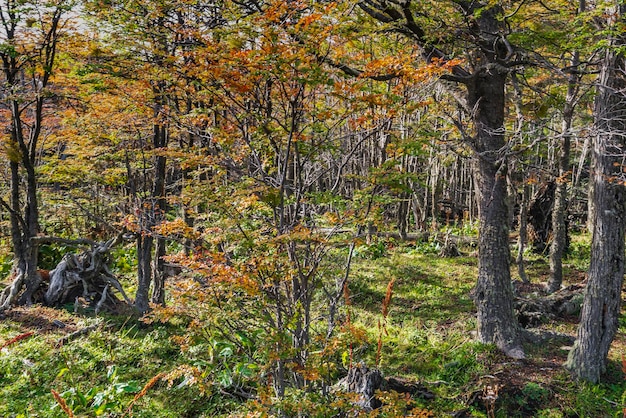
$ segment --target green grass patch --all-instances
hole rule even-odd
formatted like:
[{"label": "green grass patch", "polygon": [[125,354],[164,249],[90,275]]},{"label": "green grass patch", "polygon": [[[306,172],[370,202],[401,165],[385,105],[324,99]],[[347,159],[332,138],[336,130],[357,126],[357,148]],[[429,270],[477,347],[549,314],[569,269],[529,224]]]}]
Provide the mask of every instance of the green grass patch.
[{"label": "green grass patch", "polygon": [[[526,347],[528,359],[518,363],[506,358],[494,347],[475,342],[475,309],[470,295],[476,279],[477,261],[475,257],[442,258],[421,248],[419,244],[400,244],[381,241],[372,245],[360,247],[354,260],[348,285],[349,306],[341,308],[341,314],[365,334],[362,338],[345,340],[353,343],[338,348],[320,362],[332,362],[330,375],[338,379],[350,360],[378,367],[387,375],[418,382],[437,395],[431,400],[416,400],[418,406],[434,412],[434,416],[450,416],[461,411],[468,417],[488,417],[484,394],[487,386],[499,385],[494,410],[496,417],[620,417],[626,394],[620,354],[626,354],[625,319],[620,317],[620,333],[616,339],[605,381],[597,386],[574,382],[562,366],[569,352],[561,341]],[[0,417],[66,417],[50,391],[57,391],[78,416],[121,416],[148,382],[159,374],[179,371],[168,380],[160,378],[133,404],[133,417],[203,417],[228,416],[263,409],[223,390],[238,385],[242,387],[264,372],[264,358],[243,353],[265,335],[231,336],[232,340],[218,339],[209,333],[195,341],[181,339],[187,332],[188,321],[173,321],[167,325],[143,323],[131,318],[79,316],[62,310],[35,307],[11,312],[0,324],[0,344],[28,332],[34,333],[0,350]],[[335,408],[326,394],[290,391],[284,401],[285,411],[303,401],[321,417],[328,416]],[[568,256],[566,270],[568,277],[577,279],[584,275],[586,238],[573,237],[577,248]],[[527,270],[534,284],[545,280],[548,264],[544,256],[528,255]],[[64,344],[57,344],[61,337],[96,322],[103,321],[98,328]],[[574,334],[576,324],[555,321],[541,326],[546,329]],[[180,367],[197,367],[205,375],[193,376]],[[392,279],[392,296],[383,316],[383,305]],[[65,328],[55,326],[53,320],[64,322]],[[205,389],[193,379],[204,379]]]}]

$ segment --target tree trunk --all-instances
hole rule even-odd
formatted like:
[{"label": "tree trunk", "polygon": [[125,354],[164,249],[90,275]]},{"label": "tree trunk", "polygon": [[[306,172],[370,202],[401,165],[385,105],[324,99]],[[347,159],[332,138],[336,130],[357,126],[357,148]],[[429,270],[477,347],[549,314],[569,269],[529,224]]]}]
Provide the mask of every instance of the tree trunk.
[{"label": "tree trunk", "polygon": [[[475,53],[475,60],[481,64],[474,68],[470,80],[466,81],[468,109],[474,109],[471,113],[475,131],[473,141],[477,171],[475,175],[479,198],[479,246],[478,277],[474,298],[477,308],[477,328],[479,342],[493,343],[508,356],[515,358],[525,358],[519,335],[519,327],[513,309],[513,292],[510,275],[510,259],[507,196],[507,172],[508,166],[505,142],[505,85],[509,70],[499,64],[507,57],[506,45],[498,45],[501,40],[496,34],[502,32],[501,7],[493,6],[482,9],[471,33],[475,33],[478,49]],[[474,13],[482,4],[468,3],[467,12]]]},{"label": "tree trunk", "polygon": [[[566,218],[568,206],[567,191],[572,172],[570,168],[570,152],[572,133],[572,124],[579,83],[578,75],[573,73],[568,76],[568,87],[563,111],[562,132],[562,143],[559,151],[558,162],[558,176],[556,180],[556,184],[552,222],[553,237],[550,252],[550,275],[547,287],[548,292],[552,293],[560,289],[563,279],[562,262],[567,246],[567,229]],[[579,53],[574,51],[571,61],[572,68],[576,68],[579,64]],[[579,0],[579,13],[585,11],[585,0]]]},{"label": "tree trunk", "polygon": [[[592,157],[595,169],[593,173],[593,198],[595,208],[593,222],[592,251],[587,285],[576,343],[568,358],[566,366],[577,378],[592,382],[598,382],[606,368],[609,349],[618,327],[618,322],[621,306],[621,291],[624,272],[624,229],[626,225],[626,190],[622,173],[626,144],[624,137],[626,130],[626,99],[623,93],[626,89],[626,80],[623,75],[626,68],[624,57],[615,49],[626,44],[625,39],[610,39],[602,64],[595,107],[595,123],[597,131]],[[608,17],[616,16],[620,21],[624,13],[624,6],[615,5],[616,13],[606,13]]]},{"label": "tree trunk", "polygon": [[[477,165],[476,180],[479,191],[479,253],[478,278],[475,294],[475,302],[477,306],[478,338],[483,343],[494,343],[507,355],[516,358],[523,358],[524,354],[518,334],[518,326],[513,307],[513,293],[510,276],[510,259],[507,196],[507,163],[504,151],[505,146],[504,129],[505,97],[504,89],[507,73],[503,70],[485,68],[474,75],[473,83],[468,84],[468,105],[475,110],[474,119],[476,130],[475,144]],[[482,17],[489,20],[495,19],[495,15]],[[486,26],[496,23],[487,21]]]},{"label": "tree trunk", "polygon": [[556,185],[555,181],[551,181],[542,185],[537,191],[530,204],[528,211],[528,223],[532,228],[531,240],[533,251],[539,254],[544,254],[548,246],[549,237],[552,230],[552,213],[554,205],[554,201]]},{"label": "tree trunk", "polygon": [[[477,188],[480,226],[479,245],[479,268],[475,299],[478,310],[478,339],[486,343],[494,343],[509,356],[520,358],[524,357],[518,334],[518,326],[513,310],[513,294],[510,277],[510,259],[508,227],[507,190],[506,178],[507,172],[504,119],[505,113],[505,82],[511,68],[506,66],[514,57],[514,50],[504,34],[510,32],[501,6],[488,2],[472,1],[457,1],[457,5],[468,19],[464,28],[458,28],[459,36],[464,36],[464,46],[469,57],[467,68],[460,65],[453,67],[450,73],[442,76],[443,81],[463,84],[467,90],[465,97],[461,98],[459,92],[448,84],[444,84],[471,118],[474,131],[471,137],[462,129],[466,141],[473,147],[476,167],[475,176]],[[358,3],[362,10],[374,18],[387,24],[392,22],[401,24],[403,33],[411,34],[411,38],[420,45],[424,59],[431,63],[436,59],[446,61],[446,53],[433,44],[433,40],[439,38],[438,34],[428,32],[418,24],[410,6],[411,2],[385,1],[363,1]]]},{"label": "tree trunk", "polygon": [[[166,239],[160,236],[156,240],[154,263],[152,271],[153,275],[153,286],[151,298],[151,302],[165,306],[165,282],[167,277],[165,269],[165,261],[163,258],[166,254]],[[158,225],[165,219],[165,214],[167,210],[167,201],[165,197],[166,167],[166,156],[158,156],[156,159],[156,166],[155,181],[153,193],[157,203],[155,210],[155,224]],[[159,146],[162,147],[166,146],[167,140],[167,133],[165,127],[161,127],[160,140]]]},{"label": "tree trunk", "polygon": [[[155,237],[155,227],[161,223],[165,218],[167,202],[165,198],[166,164],[166,157],[162,155],[155,155],[154,160],[154,170],[152,182],[151,198],[144,200],[140,209],[140,230],[137,238],[138,280],[135,302],[135,308],[141,315],[149,311],[149,302],[164,304],[165,264],[162,258],[165,254],[165,239],[161,237]],[[153,150],[161,150],[167,146],[169,133],[167,125],[155,123],[153,127]],[[154,119],[162,117],[161,113],[163,106],[165,83],[161,82],[153,91],[155,98]],[[149,296],[151,284],[153,285],[151,297]],[[155,251],[153,264],[153,248]]]},{"label": "tree trunk", "polygon": [[562,145],[559,151],[559,169],[555,187],[554,202],[552,213],[552,241],[550,249],[550,276],[547,285],[548,292],[552,293],[560,289],[563,280],[562,261],[567,245],[567,234],[568,234],[566,221],[567,205],[567,191],[570,173],[569,166],[569,160],[571,137],[570,133],[572,114],[564,117],[564,129]]},{"label": "tree trunk", "polygon": [[137,288],[135,298],[135,309],[140,315],[149,311],[149,291],[152,279],[152,254],[153,242],[154,240],[150,232],[151,227],[145,231],[142,228],[137,237],[137,259],[138,263],[137,270]]},{"label": "tree trunk", "polygon": [[528,201],[530,197],[530,187],[526,180],[524,180],[522,196],[520,205],[519,220],[518,252],[516,258],[516,262],[520,279],[525,283],[531,283],[525,270],[524,252],[525,250],[527,239],[527,213]]},{"label": "tree trunk", "polygon": [[155,254],[153,272],[153,280],[154,282],[151,297],[151,302],[165,307],[165,292],[164,292],[167,276],[165,268],[165,261],[163,258],[166,254],[166,240],[159,236],[156,240]]}]

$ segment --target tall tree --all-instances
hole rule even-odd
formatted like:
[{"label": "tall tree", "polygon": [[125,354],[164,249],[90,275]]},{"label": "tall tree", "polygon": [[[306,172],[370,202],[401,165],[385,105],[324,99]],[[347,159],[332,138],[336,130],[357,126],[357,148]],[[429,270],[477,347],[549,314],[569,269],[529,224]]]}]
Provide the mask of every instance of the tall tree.
[{"label": "tall tree", "polygon": [[36,238],[40,232],[37,187],[37,168],[40,150],[39,141],[43,132],[48,103],[52,102],[55,96],[51,84],[62,27],[62,17],[72,4],[64,1],[52,3],[35,0],[26,2],[10,0],[0,3],[0,30],[1,92],[0,107],[3,129],[9,134],[5,136],[3,143],[10,168],[10,201],[0,200],[0,205],[9,212],[14,258],[12,275],[15,281],[0,294],[0,309],[4,309],[16,302],[29,304],[41,280],[37,271],[38,255],[38,245]]},{"label": "tall tree", "polygon": [[132,177],[138,174],[140,189],[132,188],[137,221],[136,226],[137,261],[138,265],[135,307],[140,314],[148,311],[150,302],[163,304],[165,300],[164,288],[166,276],[165,266],[166,240],[157,231],[168,209],[167,193],[168,147],[175,132],[172,128],[172,115],[176,110],[186,87],[179,84],[176,75],[186,63],[186,56],[193,47],[200,44],[199,34],[220,24],[219,6],[195,1],[112,2],[103,7],[101,2],[88,2],[89,9],[101,20],[106,20],[111,26],[99,29],[108,32],[109,42],[115,42],[121,57],[132,70],[126,76],[137,81],[135,85],[142,89],[133,99],[145,101],[139,105],[150,108],[150,133],[145,129],[141,130],[140,150],[128,150],[132,153],[138,151],[146,158],[142,158],[143,166],[135,169],[129,164],[129,182],[133,181]]},{"label": "tall tree", "polygon": [[[563,279],[562,261],[567,247],[567,226],[566,221],[568,202],[568,187],[571,182],[572,172],[570,158],[571,145],[573,134],[573,124],[575,107],[579,97],[581,75],[578,70],[580,66],[580,52],[576,49],[572,54],[570,65],[570,73],[567,78],[567,90],[563,108],[561,142],[558,154],[558,168],[554,200],[554,206],[552,212],[552,226],[553,236],[550,251],[550,275],[547,287],[550,294],[560,289]],[[578,13],[584,13],[586,8],[586,0],[579,0]]]},{"label": "tall tree", "polygon": [[[409,0],[401,2],[392,1],[364,0],[359,3],[361,9],[374,18],[397,31],[407,35],[421,47],[424,60],[445,62],[456,48],[465,48],[465,65],[457,65],[453,67],[451,74],[442,76],[443,82],[461,85],[465,91],[460,92],[451,87],[462,107],[471,119],[472,127],[460,126],[466,142],[473,149],[476,168],[475,176],[479,195],[479,269],[474,298],[478,311],[478,340],[487,343],[494,343],[510,357],[524,358],[516,319],[513,310],[513,299],[509,266],[510,262],[506,174],[508,169],[504,120],[506,107],[505,86],[509,72],[521,64],[516,49],[508,42],[509,24],[500,4],[469,1],[454,1],[447,5],[447,15],[457,22],[444,22],[440,12],[437,18],[429,16],[443,26],[432,25],[420,17],[432,12],[431,5],[415,3]],[[458,28],[451,43],[449,33],[442,33],[440,27],[449,28],[454,26]]]},{"label": "tall tree", "polygon": [[624,230],[626,226],[626,189],[623,174],[623,162],[626,150],[626,60],[623,52],[626,45],[626,37],[623,32],[623,28],[626,6],[617,1],[603,15],[607,18],[608,37],[602,60],[595,102],[595,125],[596,133],[593,146],[592,161],[593,212],[592,251],[587,284],[577,339],[567,361],[566,367],[577,377],[592,382],[598,382],[606,367],[610,345],[617,331],[621,305],[621,295],[624,270]]}]

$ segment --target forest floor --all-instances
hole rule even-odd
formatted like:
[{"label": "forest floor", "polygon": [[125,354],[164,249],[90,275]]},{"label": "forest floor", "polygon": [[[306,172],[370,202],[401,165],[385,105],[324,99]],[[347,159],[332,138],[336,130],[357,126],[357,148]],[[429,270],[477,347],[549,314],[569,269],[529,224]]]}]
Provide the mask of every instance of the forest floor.
[{"label": "forest floor", "polygon": [[[440,258],[430,243],[406,244],[387,241],[358,249],[350,283],[349,319],[367,335],[366,342],[353,348],[353,359],[379,368],[387,376],[419,383],[436,396],[432,399],[416,399],[416,405],[432,412],[432,416],[481,417],[622,417],[626,391],[625,373],[622,369],[622,357],[626,352],[626,318],[622,314],[619,332],[612,346],[609,367],[601,384],[593,385],[575,382],[563,367],[572,344],[570,338],[562,338],[525,346],[527,359],[516,361],[505,357],[493,347],[475,343],[475,310],[470,296],[476,274],[476,257]],[[195,386],[152,379],[186,362],[175,337],[181,330],[175,326],[143,323],[129,317],[96,317],[92,314],[36,306],[12,309],[0,322],[0,346],[7,345],[0,352],[0,417],[68,417],[53,397],[52,390],[62,395],[73,414],[80,417],[102,416],[119,417],[131,408],[133,417],[193,417],[232,416],[241,401],[218,392],[202,394]],[[526,268],[533,284],[520,287],[519,291],[528,298],[541,296],[548,272],[547,260],[540,256],[529,256]],[[573,254],[565,261],[566,285],[584,283],[586,265],[579,250],[585,247],[575,243]],[[577,315],[545,321],[536,328],[574,337],[577,326]],[[393,294],[385,317],[381,308],[392,278]],[[137,397],[143,387],[151,381],[154,385]]]}]

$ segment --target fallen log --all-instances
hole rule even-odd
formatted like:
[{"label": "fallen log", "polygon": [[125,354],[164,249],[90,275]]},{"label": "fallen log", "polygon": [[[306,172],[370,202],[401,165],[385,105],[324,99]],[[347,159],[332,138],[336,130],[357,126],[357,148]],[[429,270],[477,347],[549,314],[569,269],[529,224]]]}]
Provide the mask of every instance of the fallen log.
[{"label": "fallen log", "polygon": [[516,296],[514,304],[515,309],[519,323],[524,328],[535,327],[543,323],[559,318],[565,318],[577,315],[582,307],[584,286],[583,284],[574,284],[546,296],[528,297]]}]

